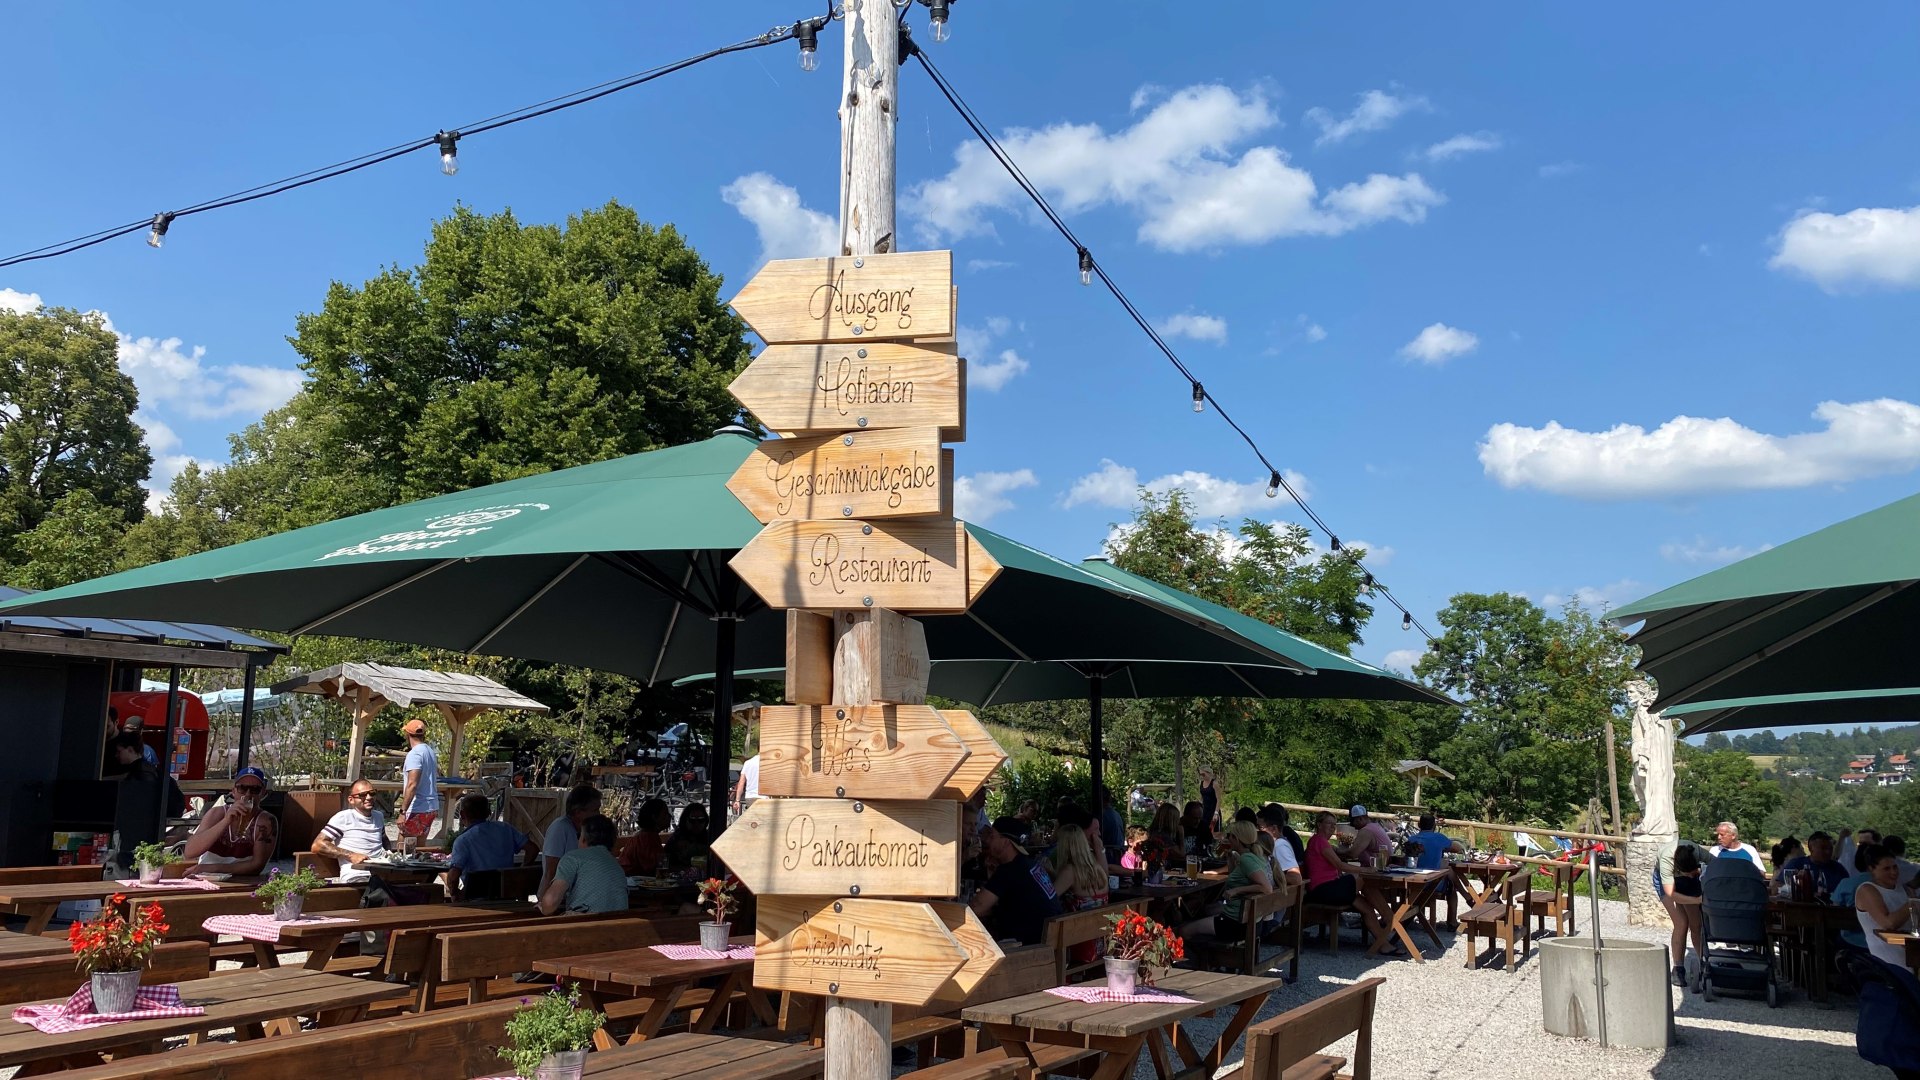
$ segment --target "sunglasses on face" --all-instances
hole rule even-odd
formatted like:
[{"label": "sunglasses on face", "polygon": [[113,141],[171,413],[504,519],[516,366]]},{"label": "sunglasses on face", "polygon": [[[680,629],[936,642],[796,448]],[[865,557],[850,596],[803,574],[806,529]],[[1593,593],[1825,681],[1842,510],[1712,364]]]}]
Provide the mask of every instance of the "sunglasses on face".
[{"label": "sunglasses on face", "polygon": [[348,799],[372,799],[374,796],[374,792],[370,791],[358,792],[348,794]]},{"label": "sunglasses on face", "polygon": [[251,795],[260,795],[264,790],[263,786],[253,785],[235,785],[232,790],[237,793]]}]

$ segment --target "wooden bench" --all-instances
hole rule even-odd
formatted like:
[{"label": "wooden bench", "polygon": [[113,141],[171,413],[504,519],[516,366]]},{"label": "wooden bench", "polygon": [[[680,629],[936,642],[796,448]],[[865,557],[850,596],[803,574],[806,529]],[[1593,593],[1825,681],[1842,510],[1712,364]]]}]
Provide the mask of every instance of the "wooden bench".
[{"label": "wooden bench", "polygon": [[958,1058],[933,1065],[921,1067],[902,1076],[901,1080],[1010,1080],[1018,1075],[1024,1064],[1008,1056],[976,1055],[971,1057]]},{"label": "wooden bench", "polygon": [[1555,937],[1565,937],[1578,931],[1573,902],[1575,877],[1578,872],[1577,864],[1561,863],[1550,863],[1542,865],[1536,864],[1536,871],[1550,878],[1550,888],[1533,890],[1529,906],[1537,931],[1544,932],[1546,920],[1551,917],[1555,922]]},{"label": "wooden bench", "polygon": [[[941,1007],[957,1018],[958,1011],[972,1005],[1040,992],[1060,984],[1056,976],[1055,952],[1043,944],[1007,950],[1001,963],[961,1001],[936,1001],[927,1008]],[[999,1062],[1010,1062],[1015,1075],[1025,1070],[1025,1061],[1010,1059],[1007,1052],[991,1036],[975,1027],[965,1026],[934,1038],[932,1056],[950,1059],[941,1066],[932,1066],[926,1053],[921,1054],[916,1066],[923,1070],[966,1062],[988,1070],[979,1077],[1010,1075],[999,1071]],[[1051,1046],[1034,1048],[1039,1074],[1069,1070],[1096,1057],[1100,1051],[1079,1047]],[[935,1074],[936,1080],[966,1080],[977,1075],[958,1064],[952,1073]],[[901,1016],[903,1010],[896,1008],[895,1017]]]},{"label": "wooden bench", "polygon": [[1104,967],[1103,960],[1096,948],[1094,958],[1089,962],[1074,963],[1071,955],[1075,947],[1104,939],[1109,931],[1109,917],[1128,911],[1144,912],[1147,906],[1147,898],[1136,898],[1052,917],[1044,923],[1044,942],[1055,954],[1055,985],[1065,985]]},{"label": "wooden bench", "polygon": [[133,1080],[163,1075],[169,1080],[240,1080],[277,1075],[346,1075],[358,1080],[419,1080],[424,1077],[467,1077],[504,1074],[510,1067],[498,1057],[496,1048],[506,1043],[505,1023],[520,1006],[516,1000],[359,1023],[242,1042],[209,1042],[167,1052],[164,1056],[132,1055],[120,1061],[61,1074],[74,1080]]},{"label": "wooden bench", "polygon": [[104,879],[104,866],[83,864],[33,867],[10,867],[0,868],[0,886],[13,886],[33,884],[64,884],[97,882]]},{"label": "wooden bench", "polygon": [[[1230,940],[1211,935],[1189,939],[1186,943],[1189,955],[1204,960],[1208,967],[1228,967],[1251,976],[1279,963],[1290,963],[1289,979],[1297,981],[1305,887],[1283,882],[1281,886],[1263,895],[1243,898],[1243,934]],[[1283,944],[1269,962],[1263,964],[1260,960],[1262,925],[1270,916],[1284,913],[1287,917],[1282,933],[1291,935],[1291,944]]]},{"label": "wooden bench", "polygon": [[464,989],[464,1000],[475,1004],[500,996],[524,994],[527,987],[512,980],[517,973],[531,969],[535,960],[697,940],[702,916],[677,916],[667,919],[649,919],[625,911],[592,915],[558,916],[532,923],[481,929],[466,928],[438,935],[432,946],[436,955],[431,964],[430,981]]},{"label": "wooden bench", "polygon": [[[204,920],[217,916],[260,914],[268,907],[248,890],[224,890],[219,892],[187,893],[166,896],[160,899],[170,927],[169,940],[196,940],[210,943],[212,962],[235,961],[243,967],[254,967],[256,955],[252,942],[219,943],[216,935],[203,930]],[[303,910],[320,912],[359,908],[361,891],[353,887],[331,886],[314,890],[307,895]],[[329,970],[338,973],[371,969],[373,961],[356,957],[341,957],[338,969],[330,965]]]},{"label": "wooden bench", "polygon": [[[87,978],[68,953],[0,961],[0,1006],[53,998],[63,998],[74,992]],[[204,941],[169,941],[155,949],[148,965],[142,972],[141,983],[151,985],[206,979],[212,968],[209,945]]]},{"label": "wooden bench", "polygon": [[[1378,987],[1385,979],[1375,977],[1356,983],[1253,1026],[1246,1031],[1244,1061],[1221,1075],[1220,1080],[1332,1080],[1371,1080],[1371,1029]],[[1357,1035],[1350,1074],[1339,1072],[1348,1059],[1322,1053],[1324,1048],[1352,1033]]]},{"label": "wooden bench", "polygon": [[1533,895],[1531,874],[1523,871],[1507,875],[1488,893],[1488,899],[1465,912],[1460,919],[1458,931],[1467,937],[1466,967],[1473,968],[1479,965],[1478,938],[1485,937],[1490,944],[1499,943],[1504,950],[1504,967],[1510,974],[1516,967],[1516,950],[1522,960],[1532,950],[1529,923]]}]

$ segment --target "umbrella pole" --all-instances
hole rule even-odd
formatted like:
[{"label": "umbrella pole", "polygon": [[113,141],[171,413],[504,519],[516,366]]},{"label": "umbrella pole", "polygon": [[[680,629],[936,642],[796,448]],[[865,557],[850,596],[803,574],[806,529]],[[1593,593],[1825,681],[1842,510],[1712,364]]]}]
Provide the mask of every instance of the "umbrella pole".
[{"label": "umbrella pole", "polygon": [[[1088,680],[1088,697],[1090,713],[1090,753],[1091,799],[1089,809],[1097,818],[1101,810],[1100,798],[1103,784],[1103,733],[1102,729],[1103,683],[1100,675],[1089,675]],[[1125,837],[1107,838],[1109,844],[1124,844]]]},{"label": "umbrella pole", "polygon": [[155,842],[164,843],[168,818],[167,810],[170,785],[169,781],[174,758],[174,744],[176,736],[177,707],[180,687],[180,668],[178,664],[169,666],[169,683],[166,705],[166,719],[163,728],[163,746],[161,751],[157,800]]},{"label": "umbrella pole", "polygon": [[725,829],[730,795],[731,715],[734,693],[734,673],[738,619],[730,612],[723,612],[715,617],[716,641],[714,699],[709,769],[709,807],[711,826],[717,832]]},{"label": "umbrella pole", "polygon": [[237,740],[238,744],[235,773],[248,765],[250,758],[250,739],[253,721],[256,678],[256,666],[251,661],[245,666],[243,696],[239,729]]}]

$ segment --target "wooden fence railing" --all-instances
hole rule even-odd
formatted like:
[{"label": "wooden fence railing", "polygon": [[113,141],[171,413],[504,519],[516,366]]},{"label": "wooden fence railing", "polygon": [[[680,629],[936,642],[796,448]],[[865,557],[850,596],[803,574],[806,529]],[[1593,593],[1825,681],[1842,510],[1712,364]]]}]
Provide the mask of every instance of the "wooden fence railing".
[{"label": "wooden fence railing", "polygon": [[[1616,856],[1616,865],[1598,867],[1601,874],[1616,877],[1625,877],[1625,870],[1617,864],[1628,838],[1614,835],[1588,833],[1537,826],[1515,825],[1436,817],[1436,827],[1443,830],[1465,829],[1464,842],[1468,848],[1477,847],[1478,834],[1480,830],[1560,837],[1578,841],[1595,841],[1607,843]],[[1318,813],[1326,810],[1344,821],[1346,814],[1345,809],[1301,804],[1280,803],[1290,812]],[[1516,860],[1534,864],[1558,863],[1560,861],[1519,855],[1509,855]]]}]

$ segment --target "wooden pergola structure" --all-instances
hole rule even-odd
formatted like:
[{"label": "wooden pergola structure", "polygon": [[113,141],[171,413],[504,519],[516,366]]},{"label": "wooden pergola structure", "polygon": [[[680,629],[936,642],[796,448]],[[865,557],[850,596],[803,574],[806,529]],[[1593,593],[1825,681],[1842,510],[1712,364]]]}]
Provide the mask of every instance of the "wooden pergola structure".
[{"label": "wooden pergola structure", "polygon": [[1412,760],[1401,760],[1394,768],[1395,772],[1412,778],[1414,783],[1413,805],[1418,808],[1421,804],[1421,786],[1424,779],[1436,777],[1452,780],[1456,778],[1452,774],[1424,758]]},{"label": "wooden pergola structure", "polygon": [[477,675],[442,672],[368,663],[346,663],[286,679],[270,687],[273,694],[296,693],[314,694],[340,702],[352,711],[353,725],[346,776],[350,782],[360,780],[366,737],[371,721],[388,703],[405,708],[431,704],[441,712],[451,729],[450,765],[458,770],[464,739],[464,727],[475,715],[495,709],[549,713],[548,706],[511,690],[499,683]]}]

